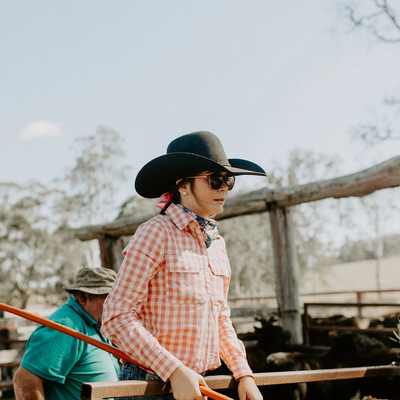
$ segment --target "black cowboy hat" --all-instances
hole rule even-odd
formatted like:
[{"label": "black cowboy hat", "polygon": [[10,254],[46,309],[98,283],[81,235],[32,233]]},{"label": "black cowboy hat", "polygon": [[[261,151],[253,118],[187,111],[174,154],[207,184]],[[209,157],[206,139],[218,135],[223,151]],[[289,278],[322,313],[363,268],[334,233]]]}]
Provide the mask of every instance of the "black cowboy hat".
[{"label": "black cowboy hat", "polygon": [[210,132],[204,131],[200,131],[178,137],[170,143],[167,149],[167,153],[152,160],[145,165],[139,172],[135,181],[135,188],[138,194],[146,198],[156,198],[160,196],[165,192],[170,191],[177,180],[200,173],[204,171],[221,172],[226,172],[230,175],[251,175],[266,176],[265,171],[258,165],[250,161],[239,159],[227,159],[224,149],[218,137]]}]

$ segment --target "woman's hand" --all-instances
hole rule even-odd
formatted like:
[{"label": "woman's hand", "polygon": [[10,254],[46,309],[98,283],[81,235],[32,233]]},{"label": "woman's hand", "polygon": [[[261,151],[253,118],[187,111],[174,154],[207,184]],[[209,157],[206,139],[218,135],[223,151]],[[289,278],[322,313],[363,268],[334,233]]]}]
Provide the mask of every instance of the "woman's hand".
[{"label": "woman's hand", "polygon": [[240,378],[239,379],[238,390],[239,400],[263,400],[263,397],[255,383],[254,379],[250,376],[244,376]]},{"label": "woman's hand", "polygon": [[169,379],[171,384],[173,395],[176,400],[205,400],[199,389],[199,385],[207,386],[203,377],[194,371],[181,364],[171,375]]}]

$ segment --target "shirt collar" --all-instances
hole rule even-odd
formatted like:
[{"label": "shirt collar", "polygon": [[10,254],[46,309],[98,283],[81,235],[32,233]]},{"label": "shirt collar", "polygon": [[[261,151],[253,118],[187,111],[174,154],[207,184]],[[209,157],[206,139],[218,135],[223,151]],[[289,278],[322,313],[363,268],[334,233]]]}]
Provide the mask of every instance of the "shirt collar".
[{"label": "shirt collar", "polygon": [[205,239],[205,243],[208,248],[212,242],[218,235],[217,225],[218,225],[217,221],[213,220],[208,220],[202,217],[198,216],[190,210],[186,209],[180,204],[171,203],[165,211],[165,213],[176,226],[178,229],[182,230],[186,228],[189,224],[191,222],[195,220],[199,226],[201,231],[203,234]]},{"label": "shirt collar", "polygon": [[184,211],[182,206],[177,204],[171,203],[169,207],[165,210],[165,213],[177,227],[178,229],[182,230],[188,226],[191,221],[195,220],[195,216],[189,214]]},{"label": "shirt collar", "polygon": [[213,240],[218,236],[217,223],[215,220],[207,219],[196,214],[187,208],[183,206],[183,210],[190,215],[194,216],[194,217],[199,225],[200,228],[205,237],[205,241],[207,248],[211,246]]},{"label": "shirt collar", "polygon": [[85,320],[88,325],[97,327],[97,324],[95,320],[89,316],[86,312],[77,301],[75,301],[71,296],[66,303],[66,305],[72,308]]}]

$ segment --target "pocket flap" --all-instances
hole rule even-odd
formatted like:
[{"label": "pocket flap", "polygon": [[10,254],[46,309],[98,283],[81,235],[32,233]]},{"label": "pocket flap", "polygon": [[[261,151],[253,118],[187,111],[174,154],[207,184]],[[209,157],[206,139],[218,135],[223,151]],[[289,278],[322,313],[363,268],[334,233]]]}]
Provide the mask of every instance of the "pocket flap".
[{"label": "pocket flap", "polygon": [[194,256],[196,255],[190,256],[184,255],[180,257],[174,257],[168,258],[166,263],[166,267],[169,272],[176,273],[198,273],[202,270],[204,262],[201,256]]},{"label": "pocket flap", "polygon": [[214,275],[229,277],[230,277],[230,269],[229,264],[227,260],[221,259],[213,259],[211,260],[210,261],[210,266],[212,271]]}]

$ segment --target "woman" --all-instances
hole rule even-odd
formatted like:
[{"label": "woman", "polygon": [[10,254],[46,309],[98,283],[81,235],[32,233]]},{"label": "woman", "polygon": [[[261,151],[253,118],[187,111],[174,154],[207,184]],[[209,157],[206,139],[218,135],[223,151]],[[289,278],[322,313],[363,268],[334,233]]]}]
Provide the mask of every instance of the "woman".
[{"label": "woman", "polygon": [[230,312],[227,302],[228,287],[231,273],[223,239],[217,233],[217,223],[210,217],[222,212],[227,192],[233,188],[236,175],[252,175],[267,176],[260,166],[249,161],[238,159],[227,159],[221,143],[213,133],[201,131],[179,137],[170,143],[166,154],[147,163],[138,173],[135,183],[136,191],[142,196],[148,198],[162,197],[157,205],[161,210],[159,215],[140,226],[124,251],[124,259],[115,284],[104,305],[102,329],[105,335],[121,349],[136,360],[136,365],[126,362],[121,373],[121,379],[160,379],[170,381],[174,398],[178,400],[193,400],[203,399],[198,384],[206,385],[203,377],[206,371],[217,368],[222,358],[238,381],[239,399],[261,400],[262,396],[255,384],[252,372],[247,362],[243,344],[237,338],[230,319]]}]

